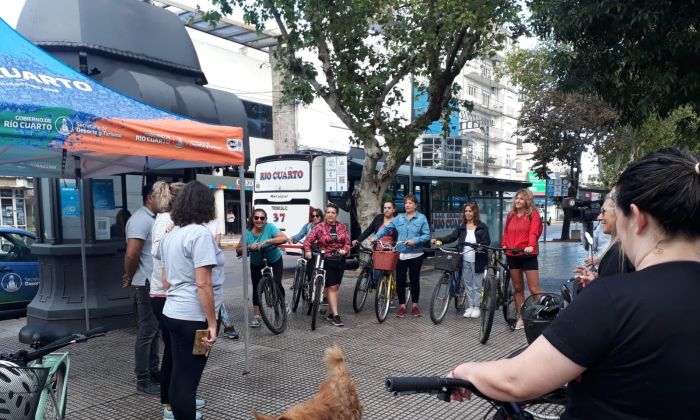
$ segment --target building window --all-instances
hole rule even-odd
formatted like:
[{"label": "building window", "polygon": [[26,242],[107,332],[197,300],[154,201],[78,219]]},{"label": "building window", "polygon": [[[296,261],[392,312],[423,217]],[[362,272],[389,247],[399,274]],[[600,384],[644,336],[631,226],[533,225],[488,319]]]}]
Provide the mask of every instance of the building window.
[{"label": "building window", "polygon": [[491,69],[488,67],[484,65],[482,65],[481,68],[481,74],[483,78],[490,79],[491,77]]},{"label": "building window", "polygon": [[490,94],[483,91],[482,92],[482,105],[486,107],[490,106],[489,105],[490,99]]},{"label": "building window", "polygon": [[25,198],[25,191],[22,189],[2,189],[0,192],[0,206],[1,224],[7,226],[16,227],[26,229],[27,227],[27,218]]},{"label": "building window", "polygon": [[248,119],[248,135],[251,137],[256,137],[266,139],[273,139],[272,107],[268,105],[242,100]]},{"label": "building window", "polygon": [[517,150],[522,150],[523,148],[523,140],[521,139],[517,139]]},{"label": "building window", "polygon": [[477,90],[476,86],[472,85],[468,85],[467,89],[468,91],[468,95],[472,97],[477,97]]}]

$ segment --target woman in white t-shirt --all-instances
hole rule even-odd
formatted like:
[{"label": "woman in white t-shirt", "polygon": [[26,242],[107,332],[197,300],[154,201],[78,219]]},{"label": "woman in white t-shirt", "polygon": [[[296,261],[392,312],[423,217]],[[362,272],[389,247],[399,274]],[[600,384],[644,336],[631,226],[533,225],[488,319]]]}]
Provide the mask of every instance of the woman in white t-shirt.
[{"label": "woman in white t-shirt", "polygon": [[[162,240],[159,249],[164,272],[169,285],[166,285],[167,297],[163,312],[163,321],[170,336],[172,355],[172,374],[169,389],[170,402],[175,419],[194,419],[196,415],[196,391],[208,358],[208,354],[217,338],[217,314],[223,299],[224,265],[224,255],[215,242],[205,224],[215,217],[213,193],[203,184],[193,180],[185,185],[175,202],[170,215],[175,226]],[[202,345],[206,350],[206,355],[193,355],[193,345]],[[208,334],[195,344],[196,330],[206,330]]]},{"label": "woman in white t-shirt", "polygon": [[152,242],[153,270],[150,280],[150,292],[151,305],[160,325],[164,347],[160,373],[160,398],[166,412],[170,411],[169,387],[172,368],[171,346],[169,334],[163,323],[162,315],[166,299],[166,291],[163,284],[162,263],[158,251],[162,239],[173,226],[170,211],[179,193],[185,185],[181,182],[169,183],[158,181],[153,186],[153,195],[158,212],[151,232]]}]

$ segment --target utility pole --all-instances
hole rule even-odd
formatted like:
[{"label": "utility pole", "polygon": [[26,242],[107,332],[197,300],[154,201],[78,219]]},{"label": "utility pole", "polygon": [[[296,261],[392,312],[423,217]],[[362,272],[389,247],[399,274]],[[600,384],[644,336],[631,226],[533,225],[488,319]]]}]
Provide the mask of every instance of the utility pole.
[{"label": "utility pole", "polygon": [[[415,139],[414,144],[411,150],[410,156],[409,177],[409,194],[413,194],[414,192],[413,177],[414,159]],[[414,90],[414,78],[412,74],[410,76],[410,88],[411,92],[410,109],[410,122],[414,121],[413,120],[415,111],[414,106],[415,91]]]}]

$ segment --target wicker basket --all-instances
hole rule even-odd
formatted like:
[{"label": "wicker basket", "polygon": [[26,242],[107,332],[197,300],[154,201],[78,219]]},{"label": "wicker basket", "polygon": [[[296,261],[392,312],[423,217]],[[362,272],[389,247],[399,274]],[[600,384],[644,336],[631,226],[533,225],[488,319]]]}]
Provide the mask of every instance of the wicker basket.
[{"label": "wicker basket", "polygon": [[398,261],[399,253],[395,251],[378,251],[374,250],[372,255],[373,261],[373,266],[375,269],[389,271],[394,271],[396,267]]},{"label": "wicker basket", "polygon": [[372,253],[373,252],[360,250],[358,253],[358,259],[361,265],[364,266],[371,266],[372,264]]},{"label": "wicker basket", "polygon": [[459,253],[449,253],[442,251],[438,251],[435,256],[433,260],[434,268],[437,270],[441,270],[449,272],[453,272],[458,270],[460,268],[461,256]]}]

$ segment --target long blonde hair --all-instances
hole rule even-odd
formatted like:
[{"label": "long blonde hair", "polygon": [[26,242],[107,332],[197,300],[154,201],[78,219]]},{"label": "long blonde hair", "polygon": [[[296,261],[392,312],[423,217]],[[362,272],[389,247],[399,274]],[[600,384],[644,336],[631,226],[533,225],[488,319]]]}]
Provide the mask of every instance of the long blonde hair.
[{"label": "long blonde hair", "polygon": [[528,188],[518,189],[513,198],[512,204],[512,208],[511,212],[514,213],[516,212],[515,205],[515,200],[522,194],[523,198],[525,202],[526,206],[525,210],[527,215],[532,215],[535,207],[533,199],[533,194]]}]

